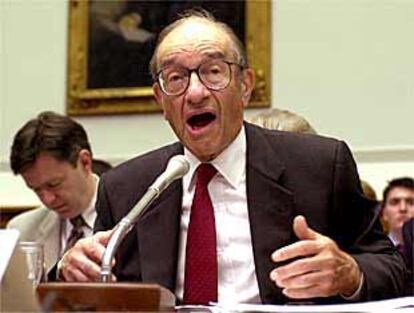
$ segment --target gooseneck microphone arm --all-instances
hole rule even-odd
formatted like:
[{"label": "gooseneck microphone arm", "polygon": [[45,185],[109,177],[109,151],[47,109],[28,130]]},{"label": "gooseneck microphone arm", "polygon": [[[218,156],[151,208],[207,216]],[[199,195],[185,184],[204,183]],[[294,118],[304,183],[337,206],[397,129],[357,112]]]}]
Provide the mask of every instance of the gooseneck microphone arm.
[{"label": "gooseneck microphone arm", "polygon": [[189,171],[189,163],[183,155],[176,155],[170,159],[165,170],[148,189],[144,195],[136,204],[128,214],[114,227],[113,232],[107,246],[103,256],[101,268],[101,282],[109,282],[111,277],[112,267],[112,261],[119,245],[132,228],[139,218],[144,209],[148,207],[172,182],[184,176]]}]

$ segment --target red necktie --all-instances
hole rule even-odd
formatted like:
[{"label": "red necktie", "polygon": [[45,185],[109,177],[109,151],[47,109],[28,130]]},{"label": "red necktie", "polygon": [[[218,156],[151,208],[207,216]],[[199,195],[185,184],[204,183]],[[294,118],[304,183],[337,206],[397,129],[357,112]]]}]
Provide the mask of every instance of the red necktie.
[{"label": "red necktie", "polygon": [[211,164],[203,163],[197,168],[197,179],[195,193],[191,209],[187,240],[185,264],[185,272],[184,293],[183,302],[186,304],[208,304],[210,301],[217,302],[218,297],[217,284],[217,262],[216,239],[215,221],[213,207],[208,191],[207,186],[210,181],[217,171]]}]

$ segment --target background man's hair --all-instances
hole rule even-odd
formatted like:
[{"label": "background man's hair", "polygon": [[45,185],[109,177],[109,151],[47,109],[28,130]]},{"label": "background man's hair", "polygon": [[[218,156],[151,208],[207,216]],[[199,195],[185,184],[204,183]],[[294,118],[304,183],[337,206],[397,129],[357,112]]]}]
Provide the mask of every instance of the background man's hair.
[{"label": "background man's hair", "polygon": [[231,39],[233,44],[236,51],[238,60],[235,61],[241,66],[244,67],[248,66],[247,54],[245,48],[243,44],[232,29],[225,23],[218,21],[211,13],[204,9],[200,8],[194,8],[185,11],[179,15],[178,19],[164,28],[160,33],[158,37],[156,47],[152,57],[149,65],[151,74],[154,79],[156,79],[156,74],[158,70],[157,57],[159,47],[167,35],[184,23],[192,19],[198,19],[215,25],[226,33]]},{"label": "background man's hair", "polygon": [[385,206],[389,192],[393,189],[397,187],[400,187],[412,190],[414,191],[414,179],[410,177],[399,177],[401,178],[396,178],[388,182],[388,184],[384,190],[383,193],[383,203]]},{"label": "background man's hair", "polygon": [[60,161],[67,161],[76,168],[79,151],[85,149],[92,152],[86,132],[82,126],[68,116],[61,115],[54,112],[47,111],[41,113],[35,118],[30,120],[21,128],[17,132],[12,143],[10,159],[11,168],[14,174],[19,174],[34,163],[40,154],[44,153],[53,157]]},{"label": "background man's hair", "polygon": [[253,116],[250,120],[251,123],[261,126],[265,128],[276,130],[303,133],[316,134],[316,131],[304,117],[296,113],[287,110],[283,110],[276,108],[272,108]]}]

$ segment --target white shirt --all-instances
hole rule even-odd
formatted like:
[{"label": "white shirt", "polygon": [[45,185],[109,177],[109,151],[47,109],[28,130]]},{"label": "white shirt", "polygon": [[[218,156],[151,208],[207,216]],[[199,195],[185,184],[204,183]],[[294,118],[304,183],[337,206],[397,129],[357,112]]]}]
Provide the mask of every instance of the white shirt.
[{"label": "white shirt", "polygon": [[[95,174],[92,174],[94,178],[95,182],[95,188],[93,196],[86,210],[82,213],[82,217],[87,225],[81,227],[84,233],[84,237],[88,237],[93,235],[93,229],[94,225],[97,215],[95,208],[96,201],[97,197],[97,190],[99,181],[99,177]],[[65,251],[67,241],[71,233],[73,226],[68,218],[62,221],[61,234],[60,254],[58,255],[62,256]]]},{"label": "white shirt", "polygon": [[[217,241],[218,275],[218,301],[222,303],[261,303],[255,268],[247,204],[246,183],[246,136],[244,126],[234,141],[217,157],[211,163],[219,172],[213,177],[208,186],[209,193],[213,204],[215,218]],[[190,170],[183,178],[183,196],[180,231],[179,253],[176,286],[176,295],[178,299],[183,299],[185,256],[186,245],[191,206],[195,191],[195,171],[201,162],[189,151],[185,148],[185,154],[190,163]]]}]

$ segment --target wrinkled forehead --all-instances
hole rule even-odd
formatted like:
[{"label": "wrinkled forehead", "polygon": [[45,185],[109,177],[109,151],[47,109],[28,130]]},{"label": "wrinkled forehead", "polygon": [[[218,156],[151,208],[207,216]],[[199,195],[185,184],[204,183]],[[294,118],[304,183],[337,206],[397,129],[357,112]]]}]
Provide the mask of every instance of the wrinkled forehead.
[{"label": "wrinkled forehead", "polygon": [[222,28],[210,22],[195,20],[189,20],[180,25],[166,36],[158,48],[157,55],[157,63],[159,68],[180,58],[188,59],[189,56],[193,61],[198,62],[197,58],[202,59],[205,57],[220,57],[236,61],[238,56],[235,46],[230,37]]}]

